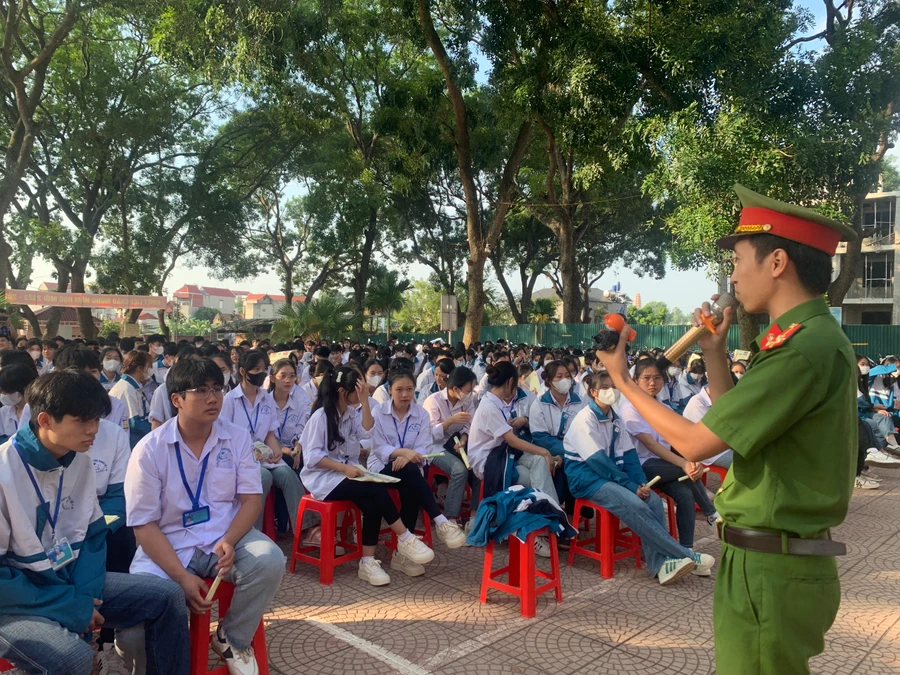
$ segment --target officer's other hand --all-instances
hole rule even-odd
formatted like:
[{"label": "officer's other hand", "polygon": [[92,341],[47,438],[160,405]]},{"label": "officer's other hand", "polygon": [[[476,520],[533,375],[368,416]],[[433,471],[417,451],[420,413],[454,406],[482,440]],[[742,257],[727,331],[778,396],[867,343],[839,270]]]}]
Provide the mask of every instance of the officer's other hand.
[{"label": "officer's other hand", "polygon": [[[724,310],[724,319],[716,328],[716,333],[707,333],[698,340],[698,346],[705,352],[716,350],[724,350],[727,343],[728,330],[733,322],[734,316],[733,310],[729,307]],[[704,302],[700,308],[695,309],[692,323],[695,328],[704,325],[702,318],[712,316],[711,306],[711,302]],[[718,299],[719,295],[713,295],[710,300],[714,302]]]}]

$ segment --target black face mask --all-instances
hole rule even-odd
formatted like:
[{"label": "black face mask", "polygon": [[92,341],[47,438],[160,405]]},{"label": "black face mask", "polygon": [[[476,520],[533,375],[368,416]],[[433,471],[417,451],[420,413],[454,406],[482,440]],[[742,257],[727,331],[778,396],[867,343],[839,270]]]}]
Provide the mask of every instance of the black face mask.
[{"label": "black face mask", "polygon": [[248,374],[247,377],[248,382],[252,385],[258,387],[262,386],[266,378],[266,373],[262,372],[260,373],[252,374]]}]

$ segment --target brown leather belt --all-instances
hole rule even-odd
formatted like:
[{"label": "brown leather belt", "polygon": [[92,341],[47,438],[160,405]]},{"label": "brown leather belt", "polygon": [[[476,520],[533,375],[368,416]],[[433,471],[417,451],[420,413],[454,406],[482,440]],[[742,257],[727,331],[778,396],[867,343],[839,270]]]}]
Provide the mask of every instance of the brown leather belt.
[{"label": "brown leather belt", "polygon": [[841,556],[846,554],[846,545],[839,542],[831,541],[829,532],[813,538],[802,538],[795,534],[742,528],[729,525],[720,520],[715,524],[718,537],[726,543],[743,549],[760,552],[782,554],[816,556]]}]

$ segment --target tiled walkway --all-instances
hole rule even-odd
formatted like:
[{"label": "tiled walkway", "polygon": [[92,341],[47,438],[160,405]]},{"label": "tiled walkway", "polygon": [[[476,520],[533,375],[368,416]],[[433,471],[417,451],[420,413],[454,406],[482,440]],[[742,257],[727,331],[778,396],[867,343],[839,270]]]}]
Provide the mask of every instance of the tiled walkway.
[{"label": "tiled walkway", "polygon": [[[485,606],[478,602],[483,553],[479,548],[448,551],[438,544],[436,558],[423,577],[411,578],[393,573],[391,585],[375,589],[357,580],[353,564],[338,570],[333,586],[320,586],[312,569],[301,567],[295,575],[286,574],[267,625],[272,672],[284,675],[402,673],[409,675],[587,673],[653,675],[683,673],[702,675],[714,672],[712,617],[713,578],[691,577],[666,589],[628,562],[618,563],[614,580],[601,580],[597,565],[582,557],[572,568],[562,567],[564,601],[558,606],[549,593],[539,599],[536,619],[521,619],[515,599],[492,591]],[[854,493],[850,516],[835,534],[851,551],[840,562],[844,598],[838,618],[828,635],[826,652],[812,662],[812,672],[832,675],[900,673],[900,471],[880,470],[885,479],[881,490]],[[718,556],[718,546],[709,528],[698,519],[698,549]]]},{"label": "tiled walkway", "polygon": [[[630,562],[618,562],[614,580],[600,579],[598,565],[582,558],[572,567],[562,567],[564,601],[558,606],[549,593],[539,598],[536,619],[521,619],[515,599],[492,591],[486,606],[478,602],[483,555],[482,549],[447,550],[440,545],[424,577],[412,578],[393,573],[391,585],[374,589],[356,578],[355,563],[340,567],[332,586],[320,586],[314,569],[300,565],[295,575],[286,574],[266,621],[272,675],[354,675],[400,673],[407,675],[581,674],[704,675],[714,672],[712,597],[714,579],[691,576],[665,589]],[[812,661],[812,672],[824,675],[881,675],[900,672],[900,471],[880,470],[885,479],[881,490],[855,492],[847,520],[835,533],[835,538],[848,544],[849,554],[840,560],[843,600],[838,618],[828,635],[826,652]],[[697,520],[698,549],[718,556],[718,544],[705,522]],[[379,548],[378,557],[387,561],[387,552]]]}]

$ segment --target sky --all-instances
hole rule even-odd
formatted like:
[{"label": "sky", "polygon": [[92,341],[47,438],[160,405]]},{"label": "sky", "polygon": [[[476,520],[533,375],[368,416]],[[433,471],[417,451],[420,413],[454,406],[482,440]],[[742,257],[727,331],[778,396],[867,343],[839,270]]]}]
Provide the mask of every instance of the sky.
[{"label": "sky", "polygon": [[[663,302],[672,308],[677,307],[685,311],[691,311],[701,302],[716,292],[716,286],[706,270],[677,270],[669,265],[662,280],[638,276],[628,269],[612,267],[595,286],[603,291],[616,283],[621,283],[621,290],[633,298],[639,292],[644,304],[653,300]],[[265,293],[280,294],[280,284],[275,271],[244,280],[226,279],[217,279],[209,269],[202,267],[190,267],[180,263],[174,270],[167,285],[168,296],[185,284],[194,284],[248,291],[254,293]],[[811,33],[820,31],[824,18],[824,3],[819,0],[801,0],[797,5],[809,9],[814,15],[816,24]],[[32,288],[36,288],[43,281],[54,282],[52,266],[40,260],[35,262]],[[430,270],[421,264],[415,263],[409,266],[405,273],[409,279],[423,279],[428,277]],[[520,290],[515,274],[508,279],[513,290]],[[550,287],[549,281],[538,279],[536,290]],[[495,279],[491,266],[487,265],[489,279]],[[900,154],[895,148],[888,155],[897,158]],[[806,47],[815,47],[815,43],[811,43]]]}]

